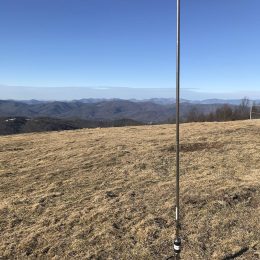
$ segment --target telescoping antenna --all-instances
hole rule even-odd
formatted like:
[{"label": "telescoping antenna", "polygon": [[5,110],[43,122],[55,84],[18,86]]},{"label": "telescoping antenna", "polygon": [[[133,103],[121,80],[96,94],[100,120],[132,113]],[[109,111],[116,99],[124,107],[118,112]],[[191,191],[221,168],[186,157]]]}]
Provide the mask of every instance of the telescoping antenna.
[{"label": "telescoping antenna", "polygon": [[180,162],[179,164],[180,158],[179,154],[180,152],[180,143],[179,145],[180,137],[180,125],[179,127],[180,121],[180,0],[177,0],[177,35],[176,56],[176,237],[174,243],[174,251],[176,259],[180,259],[181,246],[180,229],[180,191],[179,187],[180,173]]}]

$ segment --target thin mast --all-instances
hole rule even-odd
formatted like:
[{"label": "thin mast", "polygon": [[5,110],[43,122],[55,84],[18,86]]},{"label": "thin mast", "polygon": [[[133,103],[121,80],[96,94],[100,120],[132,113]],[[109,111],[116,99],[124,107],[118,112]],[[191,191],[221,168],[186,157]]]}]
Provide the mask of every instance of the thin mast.
[{"label": "thin mast", "polygon": [[181,249],[180,228],[180,190],[179,186],[180,174],[180,154],[179,156],[180,150],[180,125],[179,127],[180,121],[180,0],[177,0],[177,28],[176,61],[176,238],[174,242],[174,251],[176,255],[176,258],[179,259],[179,256]]}]

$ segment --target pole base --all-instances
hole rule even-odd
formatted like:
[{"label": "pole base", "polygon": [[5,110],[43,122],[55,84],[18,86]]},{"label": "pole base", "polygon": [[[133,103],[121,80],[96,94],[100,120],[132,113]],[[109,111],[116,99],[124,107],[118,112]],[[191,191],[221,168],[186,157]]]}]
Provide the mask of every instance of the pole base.
[{"label": "pole base", "polygon": [[181,250],[181,239],[180,238],[176,238],[176,240],[174,242],[174,253],[176,254],[180,254]]}]

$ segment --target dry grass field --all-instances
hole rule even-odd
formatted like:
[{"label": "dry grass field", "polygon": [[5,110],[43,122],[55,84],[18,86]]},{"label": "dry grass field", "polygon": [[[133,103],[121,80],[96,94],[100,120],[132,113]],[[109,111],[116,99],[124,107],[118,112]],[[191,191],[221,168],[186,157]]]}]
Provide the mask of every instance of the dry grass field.
[{"label": "dry grass field", "polygon": [[[173,125],[133,127],[83,130],[9,136],[0,136],[0,259],[110,259],[127,260],[172,259],[172,238],[174,234],[175,158],[175,133]],[[260,120],[222,123],[204,123],[182,124],[181,129],[181,207],[183,248],[182,259],[260,259]]]}]

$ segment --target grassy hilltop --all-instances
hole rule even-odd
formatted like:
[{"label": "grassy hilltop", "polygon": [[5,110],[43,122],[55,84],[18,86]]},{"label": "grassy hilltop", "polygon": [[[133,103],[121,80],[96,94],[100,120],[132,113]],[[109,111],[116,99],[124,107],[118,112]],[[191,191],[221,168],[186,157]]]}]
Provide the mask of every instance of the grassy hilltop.
[{"label": "grassy hilltop", "polygon": [[[159,125],[117,128],[84,130],[5,136],[0,137],[0,259],[126,259],[168,259],[172,254],[172,236],[174,232],[175,159],[175,131],[173,125]],[[185,124],[181,126],[181,191],[183,252],[182,259],[232,259],[236,256],[240,259],[260,259],[260,120],[220,123],[203,123]]]}]

